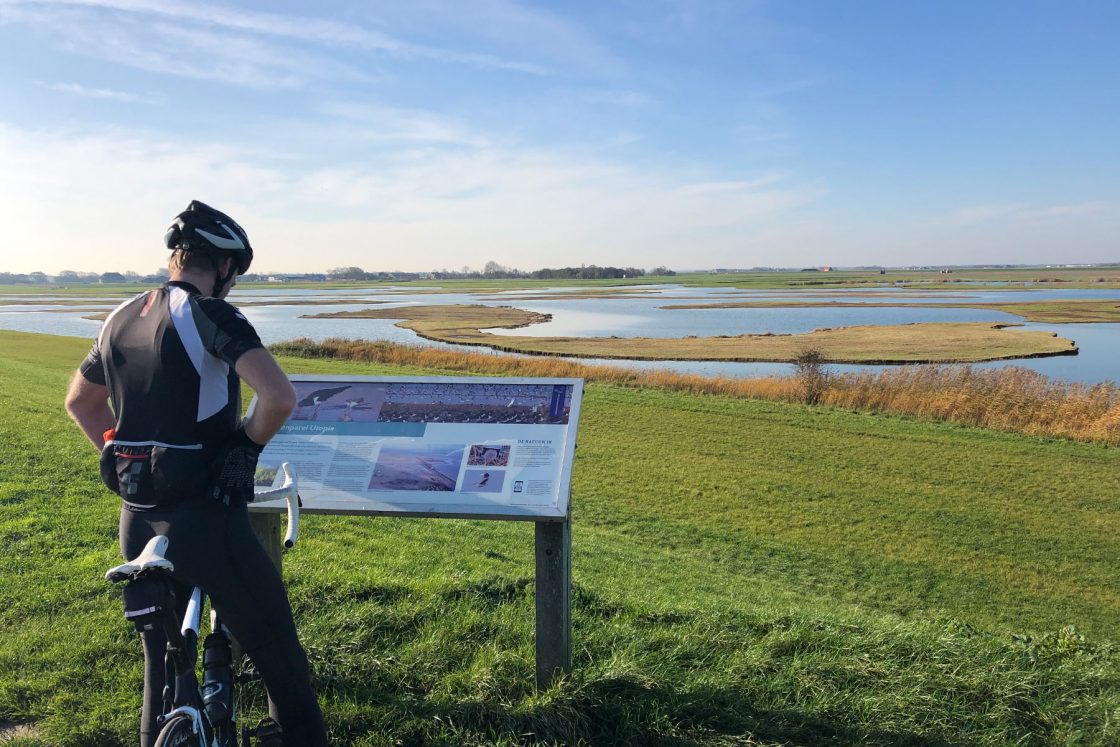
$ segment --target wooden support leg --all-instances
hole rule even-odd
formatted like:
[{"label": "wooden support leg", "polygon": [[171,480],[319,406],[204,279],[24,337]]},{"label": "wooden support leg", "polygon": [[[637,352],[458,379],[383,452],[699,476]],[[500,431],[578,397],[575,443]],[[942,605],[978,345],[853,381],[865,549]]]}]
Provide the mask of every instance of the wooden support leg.
[{"label": "wooden support leg", "polygon": [[[248,515],[251,527],[258,540],[282,576],[282,561],[281,514],[277,512],[270,512],[250,511]],[[231,640],[233,660],[235,663],[241,660],[242,652],[239,643],[235,639]]]},{"label": "wooden support leg", "polygon": [[559,522],[536,522],[535,527],[536,567],[536,685],[539,690],[547,689],[557,677],[571,672],[571,543],[570,520]]},{"label": "wooden support leg", "polygon": [[251,526],[258,540],[275,565],[278,571],[282,571],[282,553],[281,516],[280,512],[261,512],[249,511],[249,518]]}]

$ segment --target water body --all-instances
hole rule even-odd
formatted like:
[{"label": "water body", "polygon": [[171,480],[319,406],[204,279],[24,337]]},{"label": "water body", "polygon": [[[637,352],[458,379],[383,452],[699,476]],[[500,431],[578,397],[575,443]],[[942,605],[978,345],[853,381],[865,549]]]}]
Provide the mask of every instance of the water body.
[{"label": "water body", "polygon": [[[1021,322],[1021,317],[989,309],[876,307],[764,308],[666,310],[658,307],[674,304],[780,300],[831,301],[874,304],[885,303],[1003,302],[1072,299],[1120,299],[1120,291],[1107,289],[995,291],[969,288],[961,291],[909,291],[897,288],[748,291],[724,288],[690,288],[678,286],[649,286],[621,298],[523,299],[574,291],[569,288],[482,294],[460,293],[400,294],[387,289],[367,290],[268,289],[234,290],[231,302],[354,299],[383,302],[377,308],[438,304],[468,304],[507,305],[553,315],[551,322],[513,330],[490,330],[496,334],[553,336],[681,337],[774,333],[805,333],[822,327],[929,322]],[[267,344],[302,336],[320,340],[330,337],[376,339],[449,348],[462,347],[420,339],[413,332],[396,327],[393,319],[302,319],[301,315],[371,308],[363,304],[325,304],[241,307]],[[1026,324],[1024,328],[1046,330],[1078,342],[1080,355],[975,364],[984,367],[1023,366],[1060,379],[1090,383],[1120,380],[1120,324]],[[101,323],[83,318],[92,308],[111,309],[115,304],[91,300],[75,310],[50,304],[51,298],[11,295],[0,300],[26,300],[27,304],[0,306],[0,328],[94,338]],[[790,373],[790,364],[705,362],[586,360],[588,364],[624,366],[639,369],[668,369],[690,373],[741,377]],[[833,370],[842,371],[881,367],[832,365]]]}]

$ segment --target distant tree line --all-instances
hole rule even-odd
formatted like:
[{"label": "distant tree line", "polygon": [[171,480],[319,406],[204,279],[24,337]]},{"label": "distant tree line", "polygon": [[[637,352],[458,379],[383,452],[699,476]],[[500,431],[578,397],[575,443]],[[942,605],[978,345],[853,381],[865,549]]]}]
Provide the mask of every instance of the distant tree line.
[{"label": "distant tree line", "polygon": [[64,270],[52,276],[42,272],[20,273],[0,272],[0,284],[23,285],[43,285],[52,284],[74,285],[108,283],[146,283],[161,282],[169,276],[169,270],[162,268],[151,275],[144,275],[131,271],[123,273],[111,271],[101,273]]},{"label": "distant tree line", "polygon": [[[436,279],[560,279],[617,279],[647,276],[647,271],[641,268],[631,267],[622,268],[609,266],[585,265],[578,267],[544,268],[528,272],[513,268],[507,268],[491,260],[480,270],[473,270],[467,266],[458,271],[444,269],[433,271],[429,276]],[[663,276],[674,276],[675,272],[662,265],[649,271],[648,275]]]},{"label": "distant tree line", "polygon": [[352,266],[329,269],[323,277],[328,280],[356,280],[379,281],[404,281],[415,280],[423,277],[425,273],[390,271],[378,271],[368,272],[359,267]]},{"label": "distant tree line", "polygon": [[[648,271],[640,268],[587,265],[578,267],[546,268],[528,272],[489,261],[479,271],[466,266],[458,270],[441,269],[428,272],[368,271],[356,266],[332,268],[325,273],[278,274],[252,273],[241,276],[241,282],[350,280],[355,281],[404,282],[428,279],[614,279],[650,276],[672,276],[677,273],[661,265]],[[170,275],[165,267],[150,275],[143,275],[130,271],[122,273],[111,271],[101,273],[64,270],[52,276],[42,272],[20,273],[0,272],[0,284],[19,285],[41,285],[54,284],[69,285],[119,283],[160,283]]]},{"label": "distant tree line", "polygon": [[534,271],[529,275],[535,279],[611,279],[641,277],[646,274],[643,269],[631,267],[626,268],[610,267],[602,267],[594,265],[587,266],[556,268],[547,268]]}]

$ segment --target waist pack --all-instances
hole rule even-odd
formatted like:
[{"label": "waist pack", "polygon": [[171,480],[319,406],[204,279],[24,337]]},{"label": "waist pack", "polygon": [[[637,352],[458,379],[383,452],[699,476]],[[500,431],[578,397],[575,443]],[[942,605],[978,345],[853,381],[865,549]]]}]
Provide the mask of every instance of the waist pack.
[{"label": "waist pack", "polygon": [[130,503],[145,505],[158,505],[203,495],[209,483],[209,466],[201,450],[185,449],[146,445],[142,446],[120,445],[110,443],[103,449],[100,461],[100,473],[105,486]]}]

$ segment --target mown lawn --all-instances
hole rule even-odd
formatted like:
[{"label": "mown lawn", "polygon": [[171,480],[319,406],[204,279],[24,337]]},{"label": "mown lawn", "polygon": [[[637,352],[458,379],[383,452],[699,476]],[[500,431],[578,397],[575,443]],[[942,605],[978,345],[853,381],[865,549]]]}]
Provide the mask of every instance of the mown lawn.
[{"label": "mown lawn", "polygon": [[[591,384],[587,389],[573,486],[575,670],[571,679],[544,693],[533,692],[532,530],[520,523],[308,516],[300,546],[284,559],[290,592],[335,744],[365,745],[676,744],[1115,744],[1120,741],[1120,612],[1118,595],[1120,452],[1114,448],[801,406]],[[0,332],[0,648],[0,720],[33,723],[32,745],[130,745],[139,702],[139,644],[121,617],[117,594],[100,577],[116,561],[116,502],[98,485],[94,453],[61,412],[61,398],[88,341]],[[288,358],[282,362],[292,372],[371,372],[360,364]]]}]

